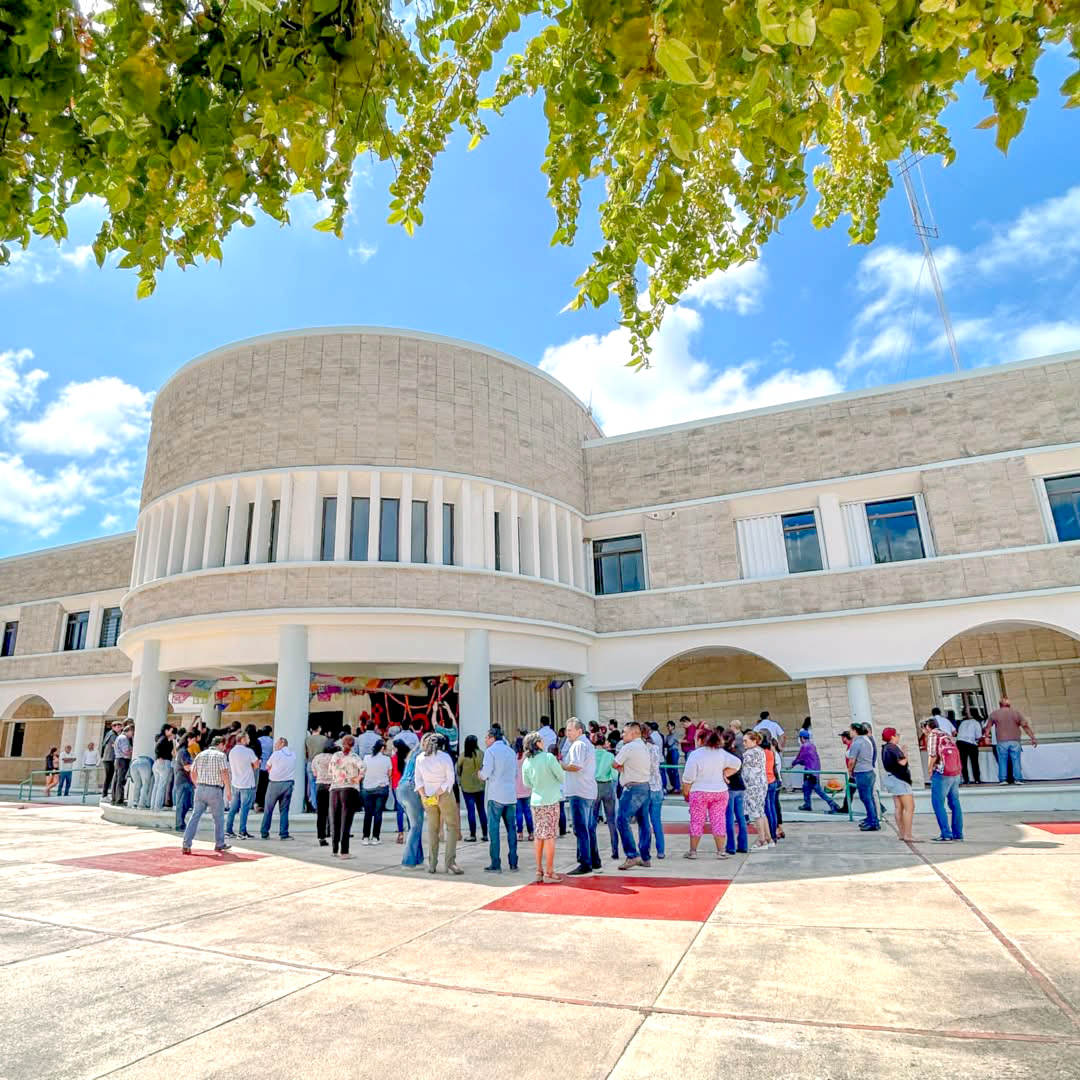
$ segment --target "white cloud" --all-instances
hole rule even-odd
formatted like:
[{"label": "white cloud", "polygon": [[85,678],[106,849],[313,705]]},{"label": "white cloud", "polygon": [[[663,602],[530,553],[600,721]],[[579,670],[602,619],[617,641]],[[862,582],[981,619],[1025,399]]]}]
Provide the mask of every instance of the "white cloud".
[{"label": "white cloud", "polygon": [[1080,321],[1059,321],[1039,323],[1022,329],[1015,335],[1014,348],[1017,358],[1039,357],[1074,350],[1080,350]]},{"label": "white cloud", "polygon": [[12,250],[8,266],[0,269],[0,288],[47,284],[57,279],[68,267],[80,271],[96,265],[91,245],[87,244],[73,247],[65,243],[59,247],[52,245],[46,240],[42,240],[39,245],[29,249]]},{"label": "white cloud", "polygon": [[365,263],[377,253],[377,246],[360,241],[352,247],[350,247],[348,252],[350,256],[359,259],[360,262]]},{"label": "white cloud", "polygon": [[760,260],[741,264],[726,270],[718,270],[690,286],[682,298],[683,302],[697,301],[724,310],[734,310],[742,316],[758,309],[767,283],[767,273],[764,265]]},{"label": "white cloud", "polygon": [[718,368],[692,354],[693,339],[701,332],[705,320],[700,312],[681,304],[669,309],[662,325],[652,340],[652,367],[643,371],[630,371],[625,366],[631,355],[629,331],[621,327],[604,335],[586,335],[545,350],[539,367],[558,379],[585,402],[590,404],[607,434],[616,434],[830,394],[844,389],[832,373],[823,369],[796,371],[786,368],[755,381],[756,361]]},{"label": "white cloud", "polygon": [[23,370],[23,365],[34,358],[30,349],[0,351],[0,421],[5,420],[10,414],[13,408],[24,409],[29,407],[35,402],[38,385],[47,378],[47,373],[39,369]]},{"label": "white cloud", "polygon": [[57,399],[49,403],[39,419],[17,423],[13,429],[16,443],[21,450],[72,457],[88,457],[105,450],[122,448],[145,439],[149,428],[150,411],[153,395],[112,376],[103,376],[84,382],[73,382],[63,387]]},{"label": "white cloud", "polygon": [[65,519],[76,516],[83,511],[86,497],[93,497],[97,489],[89,475],[74,465],[68,465],[50,475],[43,474],[27,464],[21,456],[0,452],[0,520],[31,530],[44,538],[56,533]]},{"label": "white cloud", "polygon": [[68,251],[61,250],[60,255],[60,259],[78,269],[82,269],[95,262],[94,252],[91,245],[85,244]]},{"label": "white cloud", "polygon": [[100,528],[108,530],[116,530],[121,524],[122,520],[119,515],[112,513],[108,513],[101,519]]},{"label": "white cloud", "polygon": [[1057,272],[1062,272],[1080,258],[1080,184],[1063,194],[1022,210],[1014,222],[1002,229],[996,230],[991,240],[975,251],[975,267],[980,273],[989,274],[1001,269],[1018,269],[1022,267],[1050,267]]}]

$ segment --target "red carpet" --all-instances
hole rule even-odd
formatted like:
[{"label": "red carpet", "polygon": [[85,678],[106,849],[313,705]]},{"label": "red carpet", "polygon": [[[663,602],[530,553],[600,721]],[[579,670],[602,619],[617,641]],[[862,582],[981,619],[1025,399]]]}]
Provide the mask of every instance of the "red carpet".
[{"label": "red carpet", "polygon": [[1080,822],[1048,822],[1044,823],[1036,822],[1026,822],[1023,824],[1031,826],[1055,835],[1080,835]]},{"label": "red carpet", "polygon": [[705,922],[730,885],[728,880],[619,876],[566,877],[557,885],[531,884],[485,906],[484,910],[616,918]]},{"label": "red carpet", "polygon": [[259,854],[230,852],[218,853],[209,848],[204,849],[194,848],[192,855],[183,855],[179,846],[172,846],[163,848],[124,852],[57,861],[56,864],[84,868],[105,870],[151,877],[166,876],[201,869],[217,867],[231,863],[253,861],[265,857]]}]

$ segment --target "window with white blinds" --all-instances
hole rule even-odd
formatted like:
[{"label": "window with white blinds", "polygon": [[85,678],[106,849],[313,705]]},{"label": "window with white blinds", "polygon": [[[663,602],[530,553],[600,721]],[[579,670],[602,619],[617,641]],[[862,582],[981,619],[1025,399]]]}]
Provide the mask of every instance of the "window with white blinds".
[{"label": "window with white blinds", "polygon": [[933,557],[935,552],[922,494],[854,503],[840,504],[852,566],[870,566],[883,563]]},{"label": "window with white blinds", "polygon": [[742,578],[757,578],[783,575],[788,572],[787,559],[780,514],[736,519],[736,527]]}]

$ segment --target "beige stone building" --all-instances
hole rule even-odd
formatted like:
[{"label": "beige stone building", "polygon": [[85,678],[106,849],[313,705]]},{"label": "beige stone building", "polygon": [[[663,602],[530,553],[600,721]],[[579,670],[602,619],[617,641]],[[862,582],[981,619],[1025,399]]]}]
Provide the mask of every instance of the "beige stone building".
[{"label": "beige stone building", "polygon": [[898,727],[913,744],[916,718],[935,706],[981,716],[1005,692],[1030,718],[1043,743],[1024,765],[1049,776],[1080,742],[1080,354],[1059,356],[615,437],[604,437],[583,404],[535,367],[478,346],[423,334],[370,328],[331,328],[268,336],[228,346],[191,361],[164,385],[155,403],[138,527],[134,533],[0,561],[0,780],[19,779],[61,740],[84,745],[115,714],[137,718],[136,752],[147,752],[169,709],[215,719],[222,707],[298,740],[311,712],[334,712],[349,721],[371,709],[459,710],[463,732],[481,732],[493,717],[511,729],[532,726],[539,715],[751,722],[766,708],[792,734],[809,715],[826,767],[840,764],[839,731],[857,717]]}]

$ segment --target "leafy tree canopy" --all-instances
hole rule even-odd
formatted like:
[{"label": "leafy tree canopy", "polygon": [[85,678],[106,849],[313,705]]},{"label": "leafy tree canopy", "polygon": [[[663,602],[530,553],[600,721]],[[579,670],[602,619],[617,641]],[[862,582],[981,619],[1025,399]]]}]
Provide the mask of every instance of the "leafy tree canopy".
[{"label": "leafy tree canopy", "polygon": [[[543,164],[557,223],[552,243],[574,243],[585,181],[602,178],[601,245],[578,281],[573,306],[600,305],[616,294],[640,362],[665,310],[695,279],[757,256],[760,246],[809,192],[808,156],[813,155],[819,226],[847,216],[854,241],[873,240],[892,165],[907,154],[954,155],[941,115],[965,78],[982,84],[998,148],[1007,150],[1039,89],[1034,66],[1045,48],[1064,42],[1080,60],[1080,0],[430,0],[407,31],[384,0],[105,0],[89,15],[65,0],[0,0],[0,263],[35,234],[64,239],[66,208],[88,195],[103,196],[110,210],[93,247],[100,264],[112,250],[139,273],[139,295],[147,295],[168,258],[185,267],[201,257],[221,258],[221,241],[235,224],[251,225],[255,208],[286,222],[288,195],[305,191],[329,200],[333,210],[316,228],[341,234],[354,158],[363,151],[395,161],[389,220],[411,231],[422,222],[421,205],[438,156],[455,127],[465,127],[476,144],[496,116],[519,97],[542,94],[549,133]],[[1080,70],[1060,87],[1067,106],[1080,106]],[[642,261],[648,268],[648,303],[640,302]]]}]

